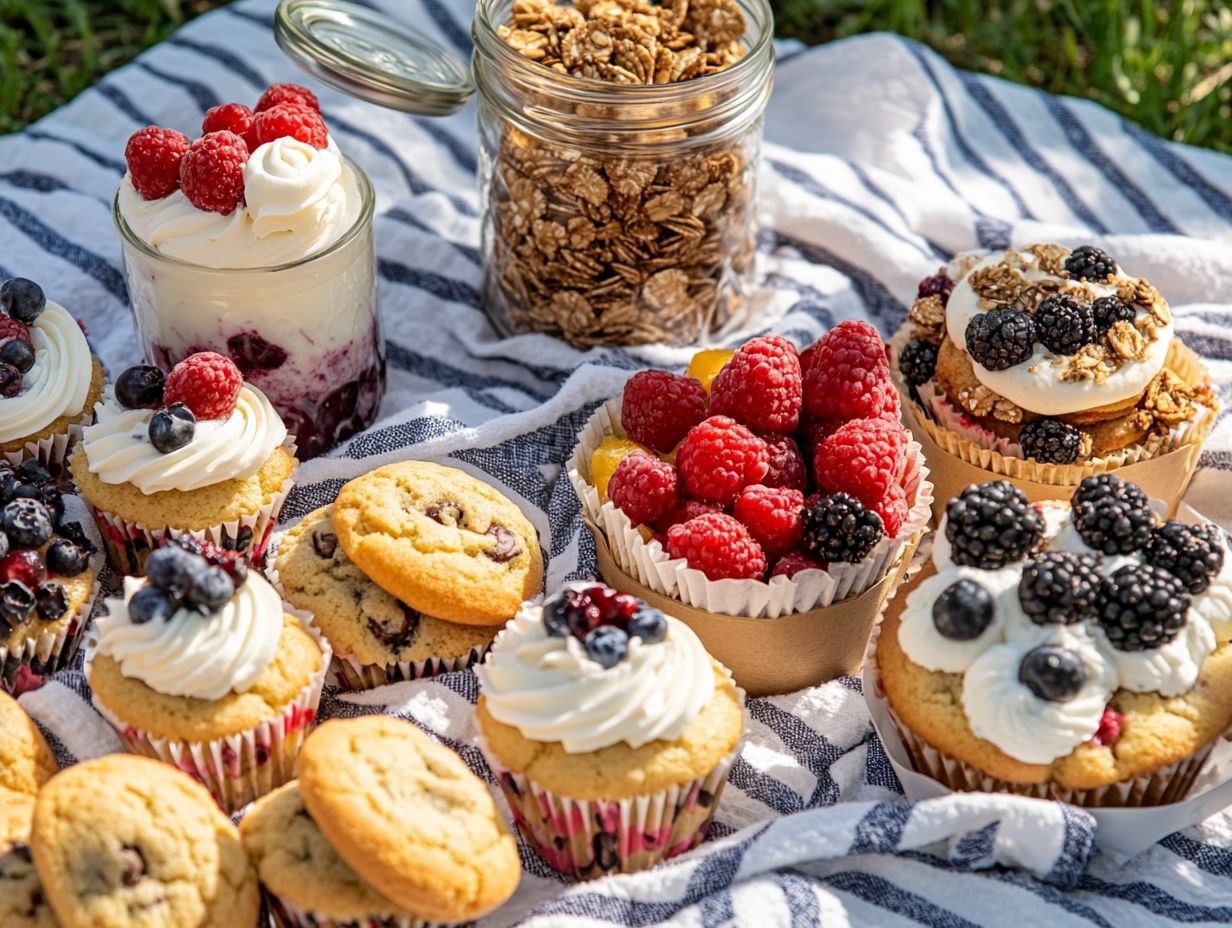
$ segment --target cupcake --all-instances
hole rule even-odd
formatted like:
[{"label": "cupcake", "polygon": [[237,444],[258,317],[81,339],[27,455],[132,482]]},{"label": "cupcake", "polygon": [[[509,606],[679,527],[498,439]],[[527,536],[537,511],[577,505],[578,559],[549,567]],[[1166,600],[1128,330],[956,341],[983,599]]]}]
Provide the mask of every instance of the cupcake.
[{"label": "cupcake", "polygon": [[106,600],[108,613],[97,620],[98,640],[86,663],[95,705],[134,752],[162,760],[189,773],[206,785],[222,807],[232,812],[288,780],[305,733],[313,726],[330,653],[296,618],[285,613],[279,595],[264,578],[248,570],[239,556],[189,538],[170,540],[150,557],[148,579],[125,577],[122,597]]},{"label": "cupcake", "polygon": [[30,827],[34,806],[34,796],[0,802],[0,924],[7,928],[58,928],[59,924],[47,901],[32,859],[30,848]]},{"label": "cupcake", "polygon": [[519,830],[554,869],[580,879],[642,870],[697,846],[705,838],[731,766],[739,750],[744,728],[744,693],[685,624],[609,587],[584,583],[570,586],[540,606],[527,605],[503,630],[476,671],[480,684],[477,718],[483,752],[508,801]]},{"label": "cupcake", "polygon": [[[1124,479],[1141,481],[1173,510],[1197,465],[1199,447],[1216,419],[1217,400],[1199,358],[1175,336],[1172,313],[1164,296],[1145,279],[1127,275],[1108,254],[1088,245],[1073,250],[1049,243],[989,254],[964,254],[921,283],[907,323],[894,339],[894,368],[908,405],[909,420],[937,472],[946,474],[936,498],[938,510],[966,484],[1005,475],[1035,500],[1068,496],[1085,476],[1116,470]],[[1175,455],[1166,466],[1134,467],[1166,455]]]},{"label": "cupcake", "polygon": [[884,341],[867,322],[843,322],[802,353],[783,337],[755,338],[734,352],[701,351],[684,376],[659,370],[637,372],[627,382],[622,396],[597,410],[580,434],[569,472],[596,540],[600,569],[608,582],[687,622],[748,692],[759,696],[807,687],[858,669],[882,602],[892,591],[929,521],[932,489],[922,453],[899,420],[900,402],[891,380]]},{"label": "cupcake", "polygon": [[103,393],[104,371],[100,360],[92,354],[80,324],[59,304],[47,300],[40,286],[26,278],[11,278],[0,285],[0,460],[16,465],[29,458],[36,458],[44,465],[58,472],[72,443],[79,437],[83,426],[91,420],[93,409]]},{"label": "cupcake", "polygon": [[38,460],[31,457],[16,467],[0,459],[0,689],[12,691],[72,665],[98,590],[97,574],[102,558],[93,556],[98,549],[82,526],[90,517],[78,499],[63,495],[55,480]]},{"label": "cupcake", "polygon": [[296,462],[294,446],[278,413],[257,387],[245,384],[238,368],[229,359],[213,353],[198,353],[177,364],[168,375],[148,365],[126,369],[96,409],[96,423],[88,427],[70,459],[72,474],[84,499],[94,509],[111,565],[121,572],[140,575],[152,550],[167,536],[190,535],[242,553],[247,560],[261,566],[279,510],[290,490]]},{"label": "cupcake", "polygon": [[333,523],[333,504],[314,510],[278,541],[271,576],[287,604],[310,615],[313,623],[329,641],[334,652],[333,673],[340,685],[347,689],[363,689],[397,681],[419,679],[472,666],[483,655],[500,627],[461,624],[421,613],[372,581],[348,556],[340,544]]},{"label": "cupcake", "polygon": [[1084,479],[1071,500],[1030,504],[1022,492],[1004,480],[969,486],[950,503],[929,564],[887,611],[874,651],[879,685],[915,768],[952,789],[1018,793],[1090,806],[1148,806],[1177,801],[1186,794],[1214,746],[1232,723],[1232,558],[1217,527],[1159,520],[1139,487],[1106,473]]},{"label": "cupcake", "polygon": [[55,774],[58,768],[53,754],[36,725],[15,699],[0,691],[0,809],[16,804],[26,797],[33,797],[47,780]]}]

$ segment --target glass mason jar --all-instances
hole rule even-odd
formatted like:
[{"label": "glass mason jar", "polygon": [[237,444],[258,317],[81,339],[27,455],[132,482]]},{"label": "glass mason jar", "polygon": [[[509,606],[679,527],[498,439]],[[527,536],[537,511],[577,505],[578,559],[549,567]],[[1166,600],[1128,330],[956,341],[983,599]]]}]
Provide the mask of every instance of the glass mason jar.
[{"label": "glass mason jar", "polygon": [[198,265],[161,254],[135,234],[122,216],[117,195],[112,214],[121,242],[125,276],[146,361],[167,370],[193,352],[214,351],[233,358],[248,381],[260,388],[276,407],[296,440],[300,458],[316,457],[374,422],[385,386],[385,350],[377,298],[373,232],[374,194],[370,180],[356,164],[345,158],[363,199],[357,220],[334,244],[301,260],[276,266],[232,269]]}]

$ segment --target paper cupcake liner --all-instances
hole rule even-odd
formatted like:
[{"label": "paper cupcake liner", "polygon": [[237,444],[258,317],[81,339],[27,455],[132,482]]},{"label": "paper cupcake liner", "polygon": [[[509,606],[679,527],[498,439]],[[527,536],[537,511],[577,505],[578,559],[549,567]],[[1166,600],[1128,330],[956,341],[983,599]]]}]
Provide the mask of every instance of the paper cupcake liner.
[{"label": "paper cupcake liner", "polygon": [[69,425],[66,431],[48,436],[36,441],[29,441],[21,448],[15,451],[7,451],[0,453],[0,457],[16,467],[26,460],[37,459],[55,476],[63,475],[67,469],[66,462],[68,455],[82,435],[84,428],[93,422],[93,408],[86,411],[78,422]]},{"label": "paper cupcake liner", "polygon": [[863,592],[880,581],[929,527],[934,489],[920,443],[909,443],[903,485],[911,504],[908,517],[895,537],[882,539],[867,558],[856,564],[832,563],[827,570],[805,570],[792,577],[774,577],[770,581],[725,579],[712,582],[703,572],[689,567],[685,559],[671,559],[657,540],[647,542],[625,514],[609,501],[603,502],[590,479],[590,460],[594,450],[607,437],[624,435],[619,425],[621,401],[613,398],[595,411],[578,435],[578,444],[569,462],[569,476],[588,519],[603,533],[619,568],[650,589],[708,613],[771,619],[828,606]]},{"label": "paper cupcake liner", "polygon": [[349,921],[339,921],[335,919],[317,916],[294,906],[265,889],[264,894],[274,922],[280,928],[429,928],[429,923],[414,916],[368,916]]}]

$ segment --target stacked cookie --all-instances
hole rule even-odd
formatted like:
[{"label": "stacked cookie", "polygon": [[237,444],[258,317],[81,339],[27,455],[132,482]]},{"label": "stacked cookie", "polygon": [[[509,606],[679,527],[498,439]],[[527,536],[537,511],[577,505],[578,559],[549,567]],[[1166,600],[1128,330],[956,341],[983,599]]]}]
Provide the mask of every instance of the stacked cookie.
[{"label": "stacked cookie", "polygon": [[407,461],[380,468],[344,485],[335,503],[310,512],[280,543],[273,572],[287,602],[308,613],[335,649],[334,672],[341,686],[356,690],[470,667],[482,657],[499,627],[542,590],[543,562],[536,531],[515,503],[490,486],[461,471],[426,462]]}]

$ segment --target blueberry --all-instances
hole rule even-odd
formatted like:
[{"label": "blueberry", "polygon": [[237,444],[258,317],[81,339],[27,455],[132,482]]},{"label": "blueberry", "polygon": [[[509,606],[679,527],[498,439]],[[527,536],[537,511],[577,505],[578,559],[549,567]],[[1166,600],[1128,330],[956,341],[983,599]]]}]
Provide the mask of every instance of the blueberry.
[{"label": "blueberry", "polygon": [[28,326],[34,323],[46,307],[46,300],[42,287],[30,280],[18,277],[9,279],[0,284],[0,307],[11,317]]},{"label": "blueberry", "polygon": [[35,603],[35,597],[32,589],[20,580],[12,579],[0,586],[0,617],[14,626],[26,620],[34,609]]},{"label": "blueberry", "polygon": [[22,387],[22,372],[10,364],[0,363],[0,398],[12,398],[17,396]]},{"label": "blueberry", "polygon": [[46,553],[47,566],[55,574],[68,577],[76,576],[86,569],[88,562],[88,554],[72,541],[65,538],[57,538],[51,543]]},{"label": "blueberry", "polygon": [[1081,690],[1086,678],[1085,666],[1076,654],[1059,647],[1044,645],[1027,652],[1020,665],[1018,680],[1041,699],[1053,702],[1063,702],[1073,699]]},{"label": "blueberry", "polygon": [[190,584],[186,598],[188,602],[196,606],[205,614],[215,613],[229,602],[235,591],[235,585],[226,572],[220,568],[211,566],[190,574]]},{"label": "blueberry", "polygon": [[549,636],[556,637],[567,637],[570,633],[570,625],[569,618],[572,608],[572,602],[569,594],[573,591],[566,591],[548,599],[543,608],[543,617],[545,628]]},{"label": "blueberry", "polygon": [[587,655],[605,669],[613,667],[621,661],[627,652],[628,646],[628,634],[618,627],[609,625],[593,628],[587,633],[583,642]]},{"label": "blueberry", "polygon": [[93,554],[97,548],[87,535],[83,527],[79,523],[71,522],[62,524],[57,528],[57,532],[61,537],[70,541],[87,554]]},{"label": "blueberry", "polygon": [[45,544],[51,536],[52,530],[51,520],[46,507],[36,499],[20,498],[8,503],[0,512],[0,527],[7,535],[11,543],[19,547],[38,548]]},{"label": "blueberry", "polygon": [[120,374],[115,383],[115,395],[120,404],[129,409],[157,409],[162,405],[166,375],[161,369],[152,366],[140,365],[128,368]]},{"label": "blueberry", "polygon": [[35,594],[35,608],[40,618],[46,621],[54,621],[65,615],[68,610],[68,602],[63,586],[53,582],[45,582],[40,584]]},{"label": "blueberry", "polygon": [[130,599],[127,605],[129,619],[132,624],[141,625],[157,619],[165,621],[171,618],[177,608],[175,602],[162,590],[152,586],[145,586],[137,591]]},{"label": "blueberry", "polygon": [[667,632],[667,621],[662,613],[651,607],[642,605],[627,622],[627,631],[629,636],[641,638],[645,643],[656,643],[665,639]]},{"label": "blueberry", "polygon": [[934,624],[940,634],[949,640],[966,641],[978,638],[992,622],[994,610],[993,598],[986,588],[975,581],[963,578],[948,586],[934,602],[932,614]]},{"label": "blueberry", "polygon": [[39,484],[44,484],[52,482],[52,476],[45,466],[36,458],[31,458],[22,462],[15,472],[19,479],[25,482]]},{"label": "blueberry", "polygon": [[11,365],[23,374],[29,371],[34,366],[35,356],[33,350],[22,339],[12,338],[0,345],[0,362]]},{"label": "blueberry", "polygon": [[176,598],[184,596],[190,588],[193,574],[205,568],[204,559],[185,550],[176,543],[171,542],[153,552],[146,565],[146,575],[150,585],[167,593]]},{"label": "blueberry", "polygon": [[149,437],[152,444],[160,453],[167,454],[186,446],[194,437],[196,420],[190,409],[182,404],[175,404],[165,409],[161,410],[154,414],[149,424]]}]

